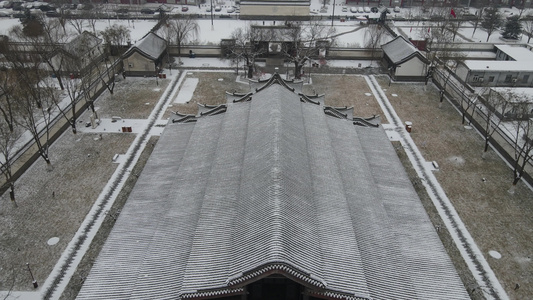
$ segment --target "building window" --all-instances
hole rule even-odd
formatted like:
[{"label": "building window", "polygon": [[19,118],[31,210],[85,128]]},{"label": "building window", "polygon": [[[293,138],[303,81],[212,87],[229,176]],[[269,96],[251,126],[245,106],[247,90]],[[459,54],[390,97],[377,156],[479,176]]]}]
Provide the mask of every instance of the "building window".
[{"label": "building window", "polygon": [[489,76],[488,82],[494,82],[495,77],[493,76]]},{"label": "building window", "polygon": [[506,75],[504,82],[506,83],[510,83],[512,79],[512,75]]},{"label": "building window", "polygon": [[529,75],[524,75],[522,81],[523,83],[527,83],[529,79]]}]

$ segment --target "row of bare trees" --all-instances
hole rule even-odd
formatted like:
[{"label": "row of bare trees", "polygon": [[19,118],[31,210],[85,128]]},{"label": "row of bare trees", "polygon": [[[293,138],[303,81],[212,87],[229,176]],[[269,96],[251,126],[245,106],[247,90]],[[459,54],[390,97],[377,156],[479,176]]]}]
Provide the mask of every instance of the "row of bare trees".
[{"label": "row of bare trees", "polygon": [[[451,82],[453,68],[437,69],[438,76],[434,76],[440,83],[442,87],[439,108],[441,105],[445,90],[448,90],[453,98],[457,99],[459,105],[462,109],[461,121],[463,125],[475,119],[481,128],[484,142],[482,155],[484,159],[492,142],[499,143],[502,149],[507,149],[511,162],[513,175],[512,184],[508,192],[513,193],[517,184],[522,178],[527,168],[533,161],[533,95],[509,88],[505,89],[492,89],[486,84],[477,88],[472,92],[468,91],[464,85],[454,81],[449,88],[445,86]],[[509,143],[509,148],[504,144]],[[494,136],[497,132],[499,137]]]},{"label": "row of bare trees", "polygon": [[112,94],[114,86],[114,70],[110,70],[113,63],[108,54],[111,47],[123,43],[129,35],[127,28],[111,27],[99,34],[104,38],[105,44],[94,34],[84,31],[80,34],[65,27],[60,19],[48,18],[33,18],[9,29],[9,40],[4,40],[0,46],[0,52],[4,55],[5,63],[0,72],[0,151],[1,171],[5,178],[2,190],[9,189],[12,202],[16,208],[14,180],[12,168],[16,153],[22,147],[21,140],[23,134],[30,135],[40,157],[46,162],[48,171],[53,169],[49,154],[49,149],[52,126],[56,119],[63,118],[76,134],[77,112],[84,101],[92,113],[91,120],[98,119],[94,105],[95,85],[105,86]]},{"label": "row of bare trees", "polygon": [[303,68],[308,61],[322,57],[321,53],[335,43],[335,28],[315,21],[313,22],[287,22],[281,26],[263,26],[251,23],[244,28],[238,28],[233,31],[231,38],[224,47],[223,51],[226,58],[232,59],[238,61],[242,61],[246,68],[248,78],[252,78],[255,64],[257,58],[270,55],[280,57],[294,66],[294,75],[297,79],[301,78]]},{"label": "row of bare trees", "polygon": [[[464,125],[469,118],[473,118],[476,111],[483,111],[482,119],[477,122],[482,125],[484,139],[483,158],[489,149],[490,142],[494,140],[494,134],[504,128],[512,128],[509,135],[510,139],[513,171],[512,191],[523,176],[526,166],[532,161],[533,141],[533,120],[529,117],[532,115],[533,99],[530,95],[509,90],[504,93],[498,93],[494,91],[486,84],[471,92],[458,80],[454,76],[457,67],[466,57],[452,45],[462,20],[453,20],[449,17],[444,17],[439,21],[435,22],[435,26],[422,35],[428,40],[428,58],[430,62],[430,69],[428,73],[428,78],[435,72],[433,76],[441,85],[439,107],[441,107],[447,90],[457,100],[462,109],[461,121]],[[497,9],[486,8],[480,21],[487,32],[489,37],[496,28],[502,24],[497,22],[500,17]],[[502,122],[507,121],[512,117],[513,122]]]}]

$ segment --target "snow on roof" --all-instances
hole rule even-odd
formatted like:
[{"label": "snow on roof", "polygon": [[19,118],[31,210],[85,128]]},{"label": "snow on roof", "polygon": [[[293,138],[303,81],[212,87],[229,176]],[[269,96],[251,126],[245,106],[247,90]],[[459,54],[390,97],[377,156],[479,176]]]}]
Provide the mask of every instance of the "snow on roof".
[{"label": "snow on roof", "polygon": [[210,116],[204,116],[191,123],[168,123],[81,290],[77,299],[145,299],[182,298],[243,293],[242,285],[259,279],[269,272],[283,274],[315,292],[335,298],[358,299],[470,299],[390,142],[384,129],[356,126],[350,121],[327,116],[323,106],[301,102],[299,95],[282,85],[270,82],[270,86],[254,92],[250,101],[228,104],[226,113]]},{"label": "snow on roof", "polygon": [[476,71],[524,71],[531,72],[533,69],[533,61],[495,61],[473,60],[465,60],[464,63],[470,71]]},{"label": "snow on roof", "polygon": [[516,61],[533,61],[533,52],[526,48],[521,46],[501,45],[495,45],[495,47],[514,59]]},{"label": "snow on roof", "polygon": [[400,35],[391,41],[381,46],[384,52],[394,64],[398,64],[408,60],[415,55],[420,57],[423,61],[427,61],[427,60],[410,41],[406,40],[403,36]]},{"label": "snow on roof", "polygon": [[100,44],[101,44],[102,40],[93,34],[87,31],[84,31],[71,40],[71,41],[64,46],[67,52],[77,56],[82,56],[89,51]]},{"label": "snow on roof", "polygon": [[129,57],[133,52],[138,51],[143,55],[153,60],[158,59],[161,54],[165,51],[166,47],[166,41],[153,32],[149,32],[149,33],[129,49],[124,55],[124,57]]}]

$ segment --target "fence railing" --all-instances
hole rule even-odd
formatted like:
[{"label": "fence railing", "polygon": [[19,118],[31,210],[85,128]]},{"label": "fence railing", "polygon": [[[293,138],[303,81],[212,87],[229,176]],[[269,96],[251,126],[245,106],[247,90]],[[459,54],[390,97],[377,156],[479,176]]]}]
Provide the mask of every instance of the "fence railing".
[{"label": "fence railing", "polygon": [[[469,125],[474,126],[484,137],[486,133],[487,122],[489,122],[489,132],[495,130],[488,141],[493,147],[510,165],[514,165],[515,159],[515,143],[517,138],[510,135],[508,131],[501,124],[496,122],[486,113],[485,106],[477,103],[478,97],[484,98],[480,95],[477,95],[464,88],[461,88],[455,80],[450,80],[450,75],[443,73],[440,69],[436,69],[433,73],[433,81],[440,90],[444,89],[444,93],[460,112],[464,113]],[[526,180],[529,184],[533,185],[533,163],[531,159],[524,169],[523,179]],[[481,154],[483,148],[483,144],[479,149]],[[484,102],[482,98],[480,102]]]}]

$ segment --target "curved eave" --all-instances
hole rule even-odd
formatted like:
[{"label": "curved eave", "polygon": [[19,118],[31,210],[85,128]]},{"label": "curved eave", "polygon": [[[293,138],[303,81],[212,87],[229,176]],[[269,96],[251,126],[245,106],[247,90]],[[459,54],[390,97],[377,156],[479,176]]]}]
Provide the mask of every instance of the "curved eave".
[{"label": "curved eave", "polygon": [[151,60],[157,60],[164,52],[164,50],[160,52],[158,56],[157,57],[153,57],[153,56],[147,53],[136,47],[134,47],[127,51],[124,55],[124,59],[128,58],[136,52],[140,54],[142,56]]},{"label": "curved eave", "polygon": [[281,77],[278,73],[275,73],[275,74],[271,76],[269,80],[262,86],[258,88],[256,88],[256,92],[258,92],[270,86],[275,83],[283,86],[289,90],[293,92],[295,91],[295,88],[289,86]]},{"label": "curved eave", "polygon": [[407,61],[415,57],[417,57],[423,62],[427,64],[429,64],[429,60],[421,54],[419,52],[415,52],[411,54],[400,60],[396,62],[391,62],[396,66],[402,64]]},{"label": "curved eave", "polygon": [[259,267],[245,273],[238,274],[227,279],[226,284],[231,287],[242,287],[249,284],[274,274],[280,274],[308,288],[321,290],[325,289],[327,286],[326,282],[317,277],[302,271],[287,263],[280,262],[278,263],[270,263]]},{"label": "curved eave", "polygon": [[244,288],[221,288],[223,289],[207,290],[203,290],[191,293],[186,293],[181,295],[180,299],[209,299],[218,298],[222,296],[226,297],[231,296],[244,294]]}]

